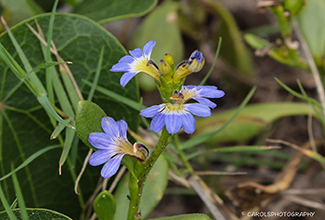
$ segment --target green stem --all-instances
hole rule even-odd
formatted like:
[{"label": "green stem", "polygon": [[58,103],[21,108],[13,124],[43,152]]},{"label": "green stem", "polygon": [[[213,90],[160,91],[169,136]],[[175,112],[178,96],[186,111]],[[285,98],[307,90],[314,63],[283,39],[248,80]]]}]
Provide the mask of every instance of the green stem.
[{"label": "green stem", "polygon": [[144,185],[144,184],[151,169],[157,160],[158,158],[166,147],[171,141],[171,139],[172,135],[168,133],[168,132],[165,127],[164,128],[157,144],[154,150],[151,154],[146,163],[143,170],[139,175],[138,178],[135,177],[130,174],[130,181],[129,186],[131,198],[129,205],[128,220],[130,220],[141,219],[141,218],[138,211]]},{"label": "green stem", "polygon": [[189,173],[193,174],[194,172],[194,171],[188,160],[183,151],[180,144],[179,140],[178,135],[175,135],[174,137],[174,141],[177,149],[178,151],[178,153],[183,163],[189,172]]}]

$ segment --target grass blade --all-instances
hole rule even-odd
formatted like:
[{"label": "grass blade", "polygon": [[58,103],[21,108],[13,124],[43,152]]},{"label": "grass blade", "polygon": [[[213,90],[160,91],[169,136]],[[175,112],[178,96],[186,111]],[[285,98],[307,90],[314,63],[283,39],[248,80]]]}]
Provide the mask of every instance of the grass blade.
[{"label": "grass blade", "polygon": [[96,87],[98,83],[99,75],[100,77],[100,72],[102,65],[103,56],[104,52],[104,45],[101,49],[101,50],[98,62],[96,71],[92,86],[91,87],[87,100],[90,101],[92,100]]},{"label": "grass blade", "polygon": [[[50,137],[51,141],[53,139],[56,139],[58,136],[66,126],[64,124],[60,123],[58,123],[56,127],[52,133]],[[71,122],[71,119],[65,119],[65,120],[68,124],[70,120]]]},{"label": "grass blade", "polygon": [[[59,148],[62,146],[60,145],[50,145],[52,146],[48,146],[36,152],[29,157],[20,165],[14,170],[14,172],[18,172],[21,169],[25,167],[33,161],[38,157],[43,154],[50,150],[54,149]],[[12,175],[12,172],[9,173],[0,178],[0,182],[6,179]]]},{"label": "grass blade", "polygon": [[66,121],[61,118],[53,108],[51,104],[46,96],[38,96],[37,99],[39,102],[49,114],[53,117],[59,122],[63,124],[68,127],[73,128],[73,126],[72,125],[67,123]]},{"label": "grass blade", "polygon": [[204,151],[198,152],[193,153],[188,156],[187,157],[188,160],[203,154],[212,153],[219,153],[224,152],[222,153],[231,152],[238,152],[257,151],[261,151],[273,149],[277,149],[280,147],[262,146],[236,146],[234,147],[225,147],[213,149],[208,150]]},{"label": "grass blade", "polygon": [[71,104],[75,111],[77,110],[77,106],[80,99],[71,80],[65,70],[60,65],[60,70],[61,76],[63,80],[64,85],[69,97],[70,101]]},{"label": "grass blade", "polygon": [[[134,109],[139,111],[142,109],[146,108],[147,107],[135,101],[118,94],[108,90],[103,87],[97,85],[96,88],[96,90],[107,96],[112,98],[119,102],[124,104]],[[86,85],[91,86],[94,84],[86,80],[82,80]]]},{"label": "grass blade", "polygon": [[39,79],[33,71],[33,69],[27,58],[19,44],[12,33],[11,32],[3,18],[2,17],[2,22],[4,25],[6,29],[7,33],[15,48],[17,52],[19,57],[23,64],[25,68],[26,72],[31,72],[29,76],[30,80],[36,89],[42,94],[46,94],[46,91],[43,85]]},{"label": "grass blade", "polygon": [[60,157],[59,164],[59,173],[61,176],[61,168],[65,162],[70,151],[72,143],[74,139],[76,131],[75,129],[71,129],[67,128],[66,130],[66,134],[65,139],[63,150]]},{"label": "grass blade", "polygon": [[221,131],[222,130],[229,124],[232,122],[232,121],[240,112],[247,104],[250,99],[254,93],[256,89],[256,87],[253,87],[249,93],[241,104],[238,109],[230,119],[222,126],[217,130],[210,133],[204,134],[203,135],[192,138],[189,140],[183,143],[181,147],[183,148],[181,149],[185,149],[193,147],[204,142]]},{"label": "grass blade", "polygon": [[276,81],[286,90],[293,95],[297,97],[307,101],[314,104],[319,107],[322,108],[322,105],[316,100],[312,98],[307,97],[293,90],[280,81],[278,78],[275,78]]},{"label": "grass blade", "polygon": [[14,214],[10,208],[8,203],[6,199],[3,191],[1,185],[0,186],[0,199],[10,219],[11,220],[17,220],[16,216]]},{"label": "grass blade", "polygon": [[11,167],[12,171],[12,179],[15,190],[15,192],[18,198],[18,202],[19,208],[21,215],[22,219],[24,220],[28,220],[28,216],[25,203],[21,189],[19,185],[19,183],[18,179],[14,170],[14,168],[13,163]]},{"label": "grass blade", "polygon": [[204,85],[207,80],[211,74],[215,66],[220,50],[222,41],[222,39],[223,38],[219,37],[219,40],[217,49],[213,63],[209,71],[204,78],[200,83],[199,85]]}]

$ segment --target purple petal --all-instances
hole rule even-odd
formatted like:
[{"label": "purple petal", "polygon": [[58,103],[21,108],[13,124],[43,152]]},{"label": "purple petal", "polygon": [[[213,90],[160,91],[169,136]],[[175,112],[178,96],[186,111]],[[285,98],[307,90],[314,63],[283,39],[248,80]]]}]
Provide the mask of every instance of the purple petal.
[{"label": "purple petal", "polygon": [[156,44],[156,42],[152,40],[147,43],[146,44],[143,48],[143,52],[145,56],[146,56],[149,60],[153,49]]},{"label": "purple petal", "polygon": [[120,79],[120,85],[124,87],[138,72],[128,72],[124,73]]},{"label": "purple petal", "polygon": [[101,174],[103,178],[108,178],[114,175],[117,171],[120,165],[122,159],[124,155],[125,154],[121,154],[117,155],[106,163],[103,167],[101,171]]},{"label": "purple petal", "polygon": [[140,111],[140,115],[141,115],[147,118],[154,117],[164,106],[164,104],[160,104],[162,105],[154,105],[145,109],[144,109]]},{"label": "purple petal", "polygon": [[182,117],[183,127],[184,131],[188,134],[190,134],[194,133],[195,129],[195,120],[193,116],[189,113],[185,113],[187,114],[182,114],[181,117]]},{"label": "purple petal", "polygon": [[197,61],[201,62],[203,58],[203,54],[202,53],[198,51],[194,51],[190,56],[190,60],[189,58],[190,61],[196,59],[194,60],[199,60]]},{"label": "purple petal", "polygon": [[101,125],[105,133],[109,135],[109,136],[113,138],[119,135],[119,128],[117,124],[113,118],[109,117],[103,117],[101,123]]},{"label": "purple petal", "polygon": [[185,89],[191,90],[192,89],[196,87],[197,86],[191,85],[188,85],[184,86],[183,85],[182,91],[184,88],[185,87]]},{"label": "purple petal", "polygon": [[181,128],[182,124],[182,120],[180,114],[174,113],[175,114],[171,113],[173,114],[166,114],[165,118],[165,122],[167,131],[171,134],[176,134]]},{"label": "purple petal", "polygon": [[121,121],[117,121],[118,129],[119,127],[119,136],[125,139],[127,139],[127,130],[128,126],[126,122],[123,120],[119,120]]},{"label": "purple petal", "polygon": [[164,127],[165,123],[165,114],[159,114],[155,116],[151,122],[150,126],[151,130],[155,132],[159,132]]},{"label": "purple petal", "polygon": [[135,48],[137,49],[131,50],[128,52],[134,57],[138,59],[144,56],[143,55],[143,54],[141,49],[139,48]]},{"label": "purple petal", "polygon": [[111,69],[110,70],[110,71],[119,72],[129,71],[130,69],[130,64],[131,64],[135,61],[134,58],[128,55],[127,55],[123,57],[122,57],[117,64],[113,65]]},{"label": "purple petal", "polygon": [[189,104],[184,104],[184,108],[193,114],[201,117],[207,117],[211,116],[211,111],[209,107],[208,106],[197,103],[191,103]]},{"label": "purple petal", "polygon": [[203,90],[199,91],[199,95],[202,96],[209,98],[220,98],[224,96],[225,94],[225,92],[221,90],[213,89],[201,89]]},{"label": "purple petal", "polygon": [[211,108],[215,108],[217,105],[208,99],[204,98],[192,98],[197,101],[201,104],[203,104],[209,106]]},{"label": "purple petal", "polygon": [[93,166],[96,166],[102,164],[106,162],[113,156],[117,153],[115,150],[98,150],[92,154],[89,158],[89,164]]},{"label": "purple petal", "polygon": [[112,138],[111,136],[105,133],[97,132],[93,133],[91,133],[88,138],[88,140],[95,148],[100,149],[108,149],[115,146],[117,144],[110,138]]}]

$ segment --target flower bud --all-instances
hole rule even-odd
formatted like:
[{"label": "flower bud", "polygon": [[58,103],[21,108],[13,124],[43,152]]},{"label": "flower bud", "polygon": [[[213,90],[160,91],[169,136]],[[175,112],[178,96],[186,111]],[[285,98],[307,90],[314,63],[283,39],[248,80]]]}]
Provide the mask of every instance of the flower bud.
[{"label": "flower bud", "polygon": [[177,82],[178,82],[183,78],[191,73],[200,71],[202,69],[205,62],[205,60],[202,53],[198,51],[194,51],[191,55],[188,61],[185,61],[179,64],[175,72],[174,77],[174,81]]},{"label": "flower bud", "polygon": [[160,60],[159,64],[158,65],[159,70],[161,74],[167,76],[165,75],[170,75],[171,73],[171,69],[170,65],[165,62],[164,60]]},{"label": "flower bud", "polygon": [[189,69],[193,72],[197,72],[201,70],[202,69],[204,64],[205,64],[205,60],[202,53],[198,51],[194,51],[191,55],[189,59],[190,65]]}]

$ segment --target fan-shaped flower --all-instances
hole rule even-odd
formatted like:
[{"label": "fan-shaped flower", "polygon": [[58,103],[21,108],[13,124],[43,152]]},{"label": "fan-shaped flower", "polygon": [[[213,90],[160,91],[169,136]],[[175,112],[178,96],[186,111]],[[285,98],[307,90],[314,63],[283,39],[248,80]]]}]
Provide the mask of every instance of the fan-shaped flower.
[{"label": "fan-shaped flower", "polygon": [[141,110],[140,115],[148,118],[153,116],[153,120],[151,122],[150,127],[152,131],[157,132],[161,130],[166,124],[167,131],[171,134],[176,134],[182,127],[186,133],[191,134],[195,131],[195,120],[193,115],[203,117],[207,117],[211,116],[211,111],[208,106],[197,103],[177,104],[179,103],[164,103],[159,105],[155,105],[143,110]]},{"label": "fan-shaped flower", "polygon": [[159,76],[161,75],[156,64],[150,59],[153,48],[155,46],[156,42],[151,40],[143,47],[143,51],[139,48],[133,49],[135,50],[129,51],[130,55],[127,55],[123,57],[119,60],[117,64],[113,65],[110,71],[117,72],[127,72],[122,75],[122,76],[120,80],[120,84],[124,87],[134,76],[141,72],[142,72],[150,76],[155,79],[159,84],[160,82]]},{"label": "fan-shaped flower", "polygon": [[[173,103],[164,103],[159,105],[155,105],[143,110],[141,110],[140,115],[148,118],[153,117],[153,119],[151,122],[150,127],[152,131],[157,132],[161,130],[165,125],[167,130],[170,134],[174,134],[178,132],[182,127],[186,133],[191,134],[195,131],[195,121],[194,116],[207,117],[211,116],[211,112],[210,108],[215,108],[217,105],[206,98],[222,98],[225,94],[222,90],[218,90],[216,86],[196,86],[190,85],[188,86],[183,86],[180,92],[176,92],[170,99],[173,99]],[[191,99],[195,100],[200,103],[187,103]]]},{"label": "fan-shaped flower", "polygon": [[97,166],[101,164],[105,164],[101,171],[101,175],[106,178],[113,176],[117,171],[120,165],[122,159],[124,155],[129,155],[136,158],[140,161],[144,161],[147,155],[142,151],[148,151],[142,144],[136,143],[133,145],[128,141],[127,136],[127,124],[124,120],[116,121],[110,117],[103,117],[101,121],[101,126],[105,133],[99,132],[94,132],[89,135],[88,140],[98,150],[90,156],[89,160],[89,164],[93,166]]},{"label": "fan-shaped flower", "polygon": [[215,86],[199,86],[189,85],[187,86],[183,86],[180,92],[183,96],[183,99],[186,101],[190,100],[188,99],[193,99],[197,101],[201,104],[204,104],[210,107],[211,108],[215,108],[217,105],[208,99],[206,98],[220,98],[224,96],[225,94],[225,92],[221,90],[217,90],[219,89]]}]

